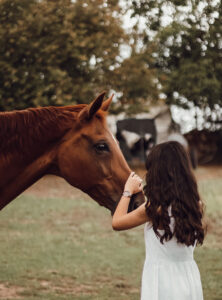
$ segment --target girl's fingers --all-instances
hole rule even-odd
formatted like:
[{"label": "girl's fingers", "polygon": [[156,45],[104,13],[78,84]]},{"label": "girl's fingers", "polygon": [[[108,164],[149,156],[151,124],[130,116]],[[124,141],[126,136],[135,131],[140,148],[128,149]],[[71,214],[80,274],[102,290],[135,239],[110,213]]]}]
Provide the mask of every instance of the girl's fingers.
[{"label": "girl's fingers", "polygon": [[129,177],[133,177],[135,174],[135,172],[131,172],[129,176]]},{"label": "girl's fingers", "polygon": [[144,181],[137,175],[136,174],[136,179],[140,182]]}]

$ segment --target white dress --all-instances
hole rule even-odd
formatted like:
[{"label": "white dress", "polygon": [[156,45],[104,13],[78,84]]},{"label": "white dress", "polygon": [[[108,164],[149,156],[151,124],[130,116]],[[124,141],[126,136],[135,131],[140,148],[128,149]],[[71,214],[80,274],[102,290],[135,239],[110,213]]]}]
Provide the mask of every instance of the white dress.
[{"label": "white dress", "polygon": [[[197,265],[193,258],[193,252],[195,247],[191,246],[187,247],[186,245],[178,244],[174,237],[169,241],[161,244],[159,239],[156,235],[150,223],[145,224],[144,232],[146,251],[146,257],[143,270],[141,294],[141,300],[203,300],[203,296],[200,275]],[[170,228],[173,229],[174,224],[174,220],[171,216],[171,221]]]}]

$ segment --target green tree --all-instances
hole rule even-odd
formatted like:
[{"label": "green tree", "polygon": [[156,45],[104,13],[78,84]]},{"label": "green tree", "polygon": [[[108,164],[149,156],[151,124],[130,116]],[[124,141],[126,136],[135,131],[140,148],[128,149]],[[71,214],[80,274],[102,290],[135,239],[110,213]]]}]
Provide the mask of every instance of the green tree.
[{"label": "green tree", "polygon": [[123,61],[119,67],[114,70],[114,75],[113,77],[115,81],[114,85],[118,91],[121,91],[120,100],[119,105],[116,105],[114,111],[118,112],[123,110],[127,110],[128,114],[132,115],[141,112],[149,111],[149,107],[155,102],[159,101],[159,93],[157,75],[156,67],[154,65],[154,60],[152,56],[152,47],[148,49],[143,50],[143,49],[136,50],[137,43],[135,43],[135,46],[132,46],[132,52],[130,56]]},{"label": "green tree", "polygon": [[119,9],[117,1],[103,1],[99,0],[87,1],[78,0],[74,2],[65,0],[46,1],[22,0],[2,0],[0,6],[0,109],[23,108],[28,106],[47,105],[58,105],[71,103],[84,103],[93,97],[95,92],[108,87],[109,66],[115,63],[120,52],[119,45],[124,41],[126,37],[120,25],[120,20],[113,16],[113,11]]},{"label": "green tree", "polygon": [[[134,66],[132,72],[135,71],[138,60],[138,54],[125,61],[121,53],[122,44],[129,45],[130,38],[124,31],[121,20],[122,12],[118,0],[78,0],[74,1],[68,0],[0,0],[0,110],[21,109],[31,106],[60,105],[80,103],[85,103],[91,100],[95,95],[103,90],[114,90],[118,92],[124,92],[124,96],[119,100],[125,105],[126,99],[130,95],[130,102],[136,101],[142,97],[148,97],[152,92],[146,86],[151,80],[149,71],[139,73],[133,78],[135,86],[141,85],[141,89],[137,88],[137,93],[128,92],[131,86],[126,87],[128,77],[123,73],[129,71],[128,63]],[[122,109],[129,106],[120,105]],[[140,84],[143,78],[143,85]]]},{"label": "green tree", "polygon": [[[161,75],[161,81],[164,91],[167,96],[167,103],[187,107],[189,103],[204,110],[209,114],[209,107],[211,112],[222,106],[222,6],[222,1],[205,0],[201,1],[193,0],[152,1],[133,1],[134,15],[142,16],[146,18],[147,30],[144,40],[149,46],[150,40],[155,41],[157,46],[156,57],[156,65]],[[218,119],[222,117],[218,112]]]}]

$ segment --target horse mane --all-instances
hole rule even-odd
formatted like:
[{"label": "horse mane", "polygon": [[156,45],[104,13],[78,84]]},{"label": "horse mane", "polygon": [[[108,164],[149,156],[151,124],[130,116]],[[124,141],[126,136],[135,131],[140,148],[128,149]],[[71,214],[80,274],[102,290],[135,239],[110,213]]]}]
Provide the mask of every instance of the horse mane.
[{"label": "horse mane", "polygon": [[63,136],[69,129],[73,127],[77,115],[86,105],[84,104],[60,107],[50,107],[30,108],[20,111],[4,112],[0,112],[0,150],[1,154],[8,155],[15,152],[23,153],[23,155],[29,155],[33,152],[37,151],[36,147],[40,148],[40,142],[42,147],[45,148],[46,144],[49,145]]}]

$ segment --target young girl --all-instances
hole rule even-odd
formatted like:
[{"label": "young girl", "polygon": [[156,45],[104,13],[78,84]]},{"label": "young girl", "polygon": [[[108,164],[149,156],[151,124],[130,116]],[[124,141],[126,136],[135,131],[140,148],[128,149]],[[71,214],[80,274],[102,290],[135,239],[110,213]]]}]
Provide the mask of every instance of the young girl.
[{"label": "young girl", "polygon": [[203,210],[195,179],[192,173],[187,154],[181,145],[176,142],[167,142],[155,146],[147,157],[146,166],[147,171],[146,178],[146,184],[143,190],[148,201],[132,212],[127,213],[129,203],[131,195],[142,190],[142,180],[135,173],[131,173],[125,185],[125,189],[118,205],[112,219],[112,225],[114,230],[124,230],[132,228],[145,223],[144,231],[146,250],[146,257],[143,270],[141,296],[141,300],[203,300],[202,288],[199,271],[193,257],[193,252],[196,244],[202,244],[204,239],[204,230],[202,222]]}]

